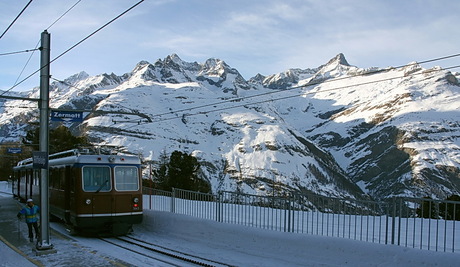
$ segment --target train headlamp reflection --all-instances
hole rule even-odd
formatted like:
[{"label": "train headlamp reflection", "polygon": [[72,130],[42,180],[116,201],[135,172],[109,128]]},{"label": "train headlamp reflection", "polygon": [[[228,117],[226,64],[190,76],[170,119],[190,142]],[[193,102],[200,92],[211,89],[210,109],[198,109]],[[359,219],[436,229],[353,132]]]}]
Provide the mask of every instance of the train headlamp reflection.
[{"label": "train headlamp reflection", "polygon": [[139,198],[135,197],[134,199],[133,197],[133,201],[134,203],[138,203],[139,202]]},{"label": "train headlamp reflection", "polygon": [[86,199],[85,203],[88,205],[92,204],[91,203],[91,199]]}]

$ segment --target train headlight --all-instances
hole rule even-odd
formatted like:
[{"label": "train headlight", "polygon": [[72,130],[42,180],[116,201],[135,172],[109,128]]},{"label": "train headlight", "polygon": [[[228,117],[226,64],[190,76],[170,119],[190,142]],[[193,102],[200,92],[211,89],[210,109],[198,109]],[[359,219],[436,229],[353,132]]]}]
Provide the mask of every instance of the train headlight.
[{"label": "train headlight", "polygon": [[86,199],[85,203],[88,205],[90,205],[92,201],[90,200],[92,199]]},{"label": "train headlight", "polygon": [[136,197],[134,198],[133,199],[134,204],[135,203],[139,203],[139,199],[140,198]]}]

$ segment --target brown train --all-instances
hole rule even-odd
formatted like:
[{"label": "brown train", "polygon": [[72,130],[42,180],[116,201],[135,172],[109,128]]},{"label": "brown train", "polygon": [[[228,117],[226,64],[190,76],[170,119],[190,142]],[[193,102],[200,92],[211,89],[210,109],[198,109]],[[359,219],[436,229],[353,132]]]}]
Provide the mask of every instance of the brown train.
[{"label": "brown train", "polygon": [[[107,155],[98,154],[76,150],[71,150],[49,155],[49,206],[50,216],[61,219],[69,225],[74,233],[89,233],[122,235],[130,232],[133,224],[141,223],[143,215],[142,203],[141,168],[140,158],[133,156]],[[20,162],[14,167],[13,194],[23,200],[30,198],[39,201],[39,183],[40,171],[33,168],[31,158]]]}]

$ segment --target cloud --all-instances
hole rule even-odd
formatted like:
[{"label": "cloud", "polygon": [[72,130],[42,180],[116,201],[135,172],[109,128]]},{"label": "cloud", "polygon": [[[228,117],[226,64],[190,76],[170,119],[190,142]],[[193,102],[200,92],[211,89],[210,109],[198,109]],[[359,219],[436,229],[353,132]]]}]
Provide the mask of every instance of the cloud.
[{"label": "cloud", "polygon": [[[302,68],[316,67],[326,62],[340,52],[344,53],[350,63],[362,67],[400,65],[411,61],[458,53],[459,36],[455,30],[460,21],[456,10],[460,10],[460,2],[443,0],[409,1],[381,1],[341,0],[320,1],[310,0],[236,0],[230,1],[196,0],[179,1],[175,0],[145,1],[121,18],[95,35],[54,63],[52,67],[53,74],[64,78],[82,70],[95,74],[106,72],[124,73],[131,70],[139,60],[153,61],[176,52],[183,60],[203,62],[210,57],[220,58],[238,70],[247,78],[260,72],[266,75],[297,67]],[[138,1],[101,0],[97,1],[82,1],[77,6],[50,29],[52,36],[52,55],[55,57]],[[54,21],[73,4],[66,1],[43,0],[33,3],[24,15],[0,42],[0,51],[9,51],[32,48],[40,38],[40,33]],[[0,5],[0,28],[5,27],[23,6],[7,5],[3,1]],[[13,59],[2,59],[0,69],[21,69],[25,60],[18,57],[16,64]],[[37,68],[36,63],[25,72],[29,73]]]}]

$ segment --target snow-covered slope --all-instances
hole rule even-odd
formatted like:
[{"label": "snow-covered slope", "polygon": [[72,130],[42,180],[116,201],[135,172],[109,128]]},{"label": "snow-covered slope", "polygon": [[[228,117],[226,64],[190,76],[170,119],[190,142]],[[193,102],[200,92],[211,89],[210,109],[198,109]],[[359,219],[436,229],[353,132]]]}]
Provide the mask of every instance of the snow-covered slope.
[{"label": "snow-covered slope", "polygon": [[[316,69],[290,69],[285,72],[268,76],[258,75],[246,81],[237,70],[218,59],[210,59],[203,63],[185,62],[174,54],[152,64],[145,61],[139,62],[132,71],[121,76],[104,74],[91,77],[83,72],[70,77],[63,83],[54,82],[51,86],[50,99],[52,108],[91,110],[81,125],[68,125],[74,130],[86,133],[95,143],[119,146],[133,153],[140,153],[147,160],[157,160],[162,150],[169,154],[175,150],[191,153],[201,161],[203,176],[211,182],[213,190],[239,190],[247,193],[281,195],[290,192],[312,192],[329,196],[363,198],[366,193],[375,198],[384,198],[398,195],[444,197],[460,191],[459,121],[460,89],[456,77],[447,71],[437,68],[426,70],[414,63],[402,69],[362,69],[349,65],[342,53]],[[0,117],[2,141],[17,140],[37,117],[37,110],[16,108],[20,102],[9,100]],[[29,94],[36,97],[36,89]]]}]

